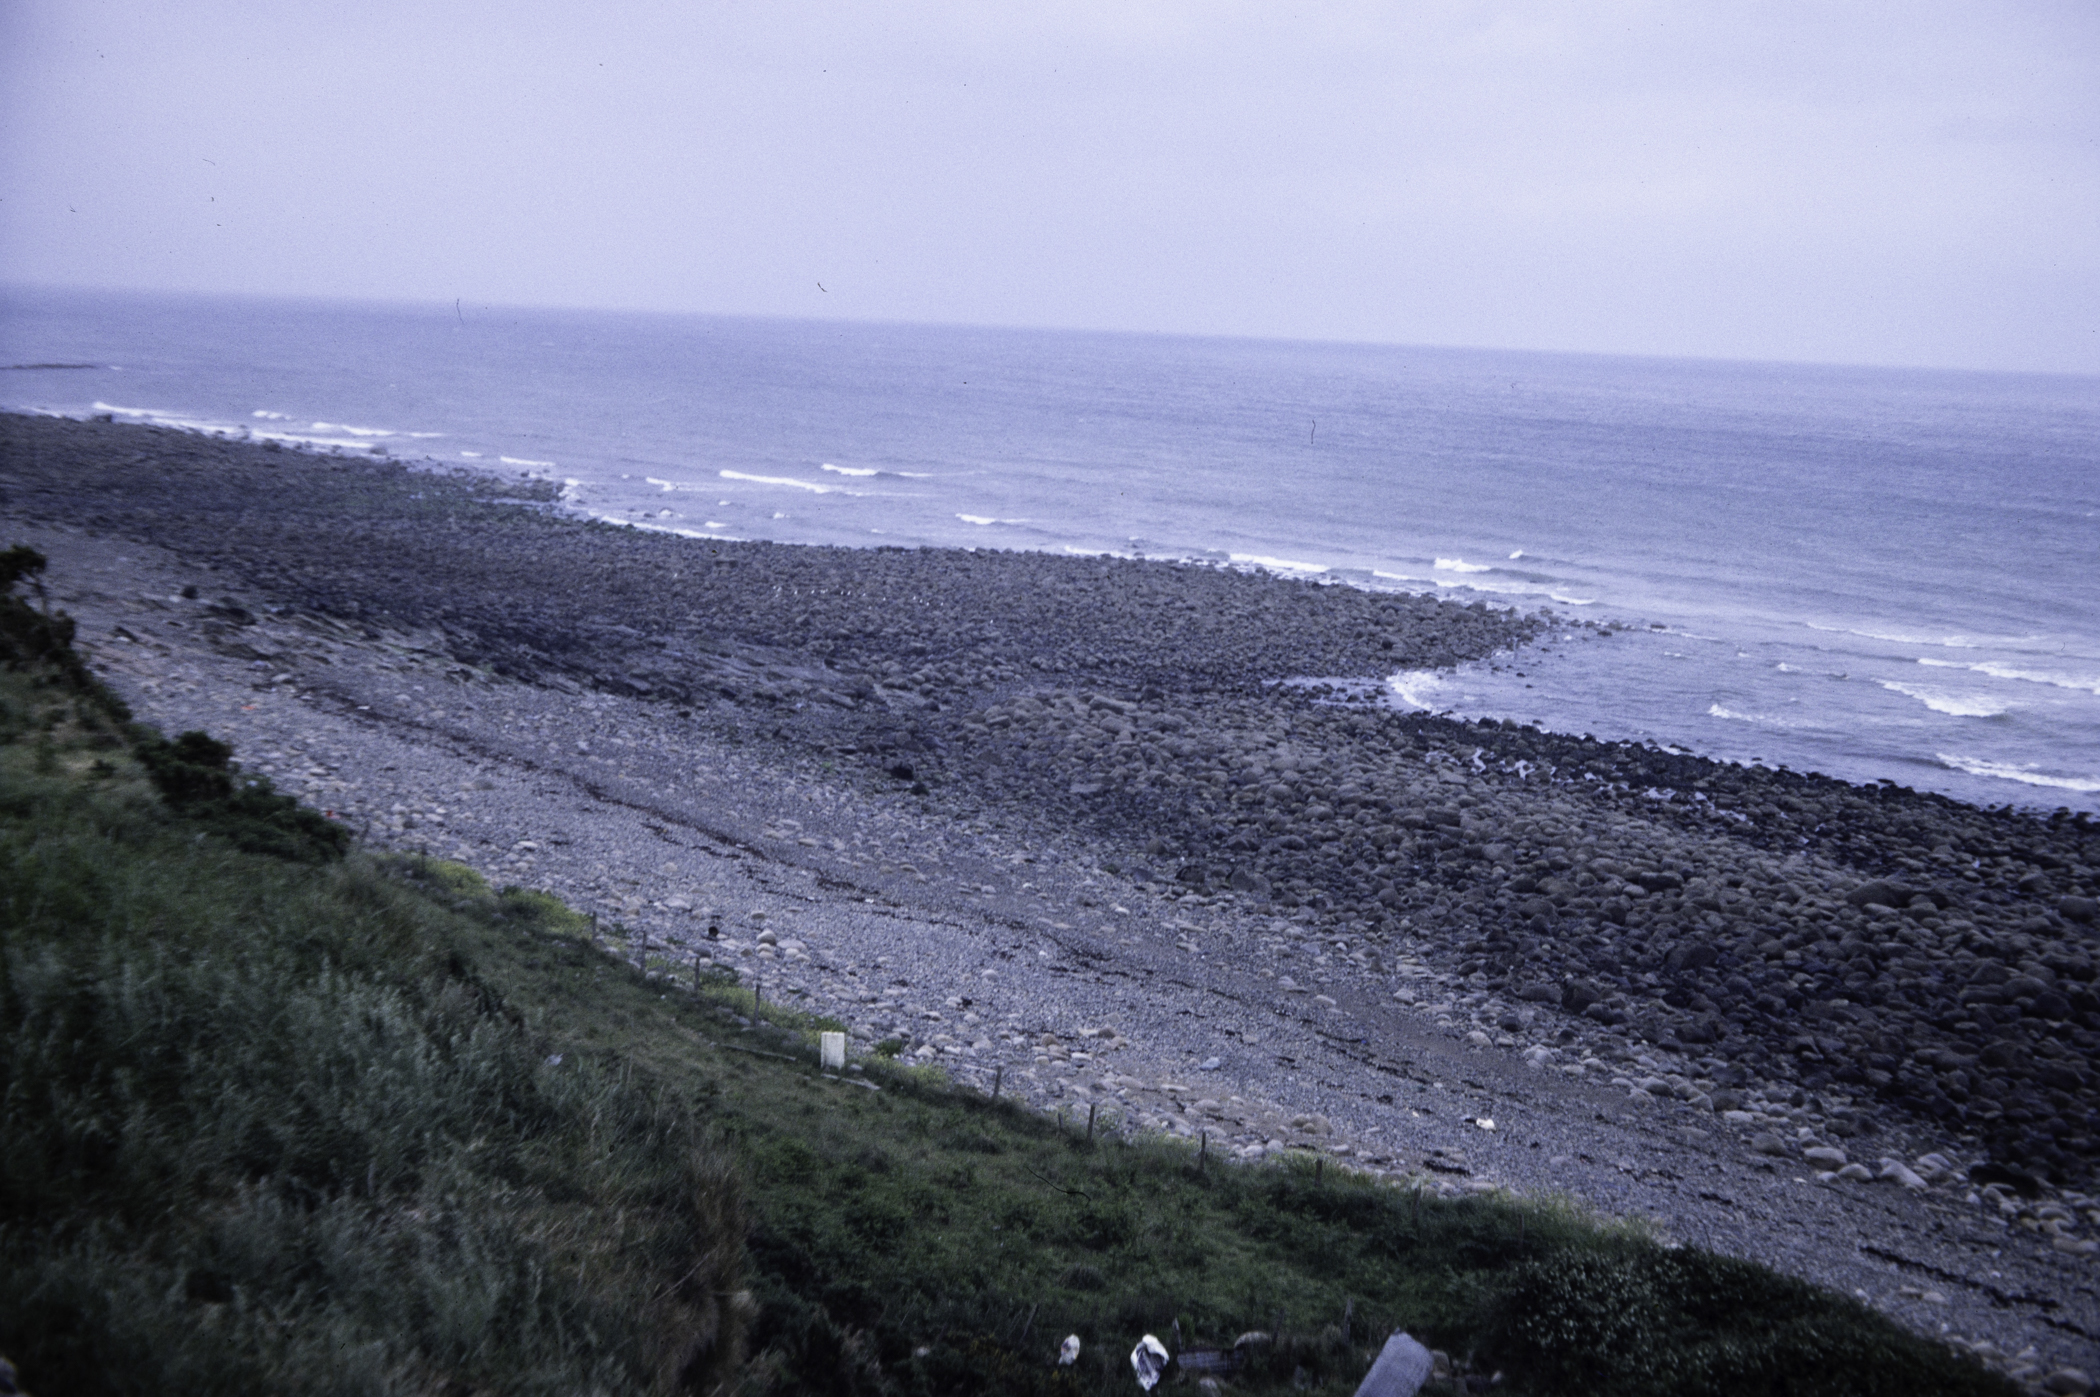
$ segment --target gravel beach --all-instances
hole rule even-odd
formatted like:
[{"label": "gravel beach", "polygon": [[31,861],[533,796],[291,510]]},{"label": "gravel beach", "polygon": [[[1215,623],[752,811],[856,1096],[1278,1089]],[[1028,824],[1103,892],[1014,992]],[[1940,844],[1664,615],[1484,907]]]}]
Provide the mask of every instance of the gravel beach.
[{"label": "gravel beach", "polygon": [[606,939],[672,978],[726,960],[764,995],[848,1022],[862,1052],[879,1042],[1100,1129],[1171,1132],[1247,1159],[1301,1149],[1446,1192],[1497,1187],[1567,1195],[1665,1234],[1862,1294],[1921,1331],[1973,1345],[2028,1380],[2090,1362],[2100,1333],[2100,1092],[2095,952],[2100,826],[1525,729],[1397,713],[1370,702],[1380,675],[1532,647],[1611,646],[1610,628],[1214,568],[1016,553],[812,548],[685,539],[566,518],[546,482],[447,475],[110,423],[0,416],[0,503],[10,536],[49,555],[51,601],[79,618],[82,650],[146,721],[233,741],[240,761],[383,846],[422,849],[595,911]]}]

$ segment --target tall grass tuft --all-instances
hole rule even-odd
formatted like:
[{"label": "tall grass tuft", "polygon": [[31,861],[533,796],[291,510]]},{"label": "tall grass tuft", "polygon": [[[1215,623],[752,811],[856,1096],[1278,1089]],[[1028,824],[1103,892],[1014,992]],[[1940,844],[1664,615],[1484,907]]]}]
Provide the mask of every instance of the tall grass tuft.
[{"label": "tall grass tuft", "polygon": [[171,810],[136,760],[98,745],[94,698],[40,668],[0,675],[0,705],[40,739],[0,746],[0,1343],[36,1392],[714,1392],[738,1370],[749,1303],[741,1295],[745,1206],[735,1171],[700,1112],[661,1083],[587,1054],[563,1056],[474,968],[461,935],[477,926],[362,855],[321,868],[243,851],[218,822]]}]

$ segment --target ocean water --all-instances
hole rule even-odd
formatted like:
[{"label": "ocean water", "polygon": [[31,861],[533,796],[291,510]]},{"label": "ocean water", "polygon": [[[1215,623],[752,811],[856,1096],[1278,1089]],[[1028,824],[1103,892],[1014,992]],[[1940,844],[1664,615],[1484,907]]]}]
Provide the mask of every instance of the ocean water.
[{"label": "ocean water", "polygon": [[1570,630],[1545,647],[1439,674],[1390,675],[1389,702],[1669,745],[1707,755],[1936,790],[1979,803],[2100,810],[2100,379],[1128,335],[581,312],[13,291],[0,292],[0,366],[0,383],[0,406],[132,420],[561,479],[573,510],[684,535],[857,545],[926,544],[1130,555],[1269,570],[1343,585],[1422,590],[1634,628],[1606,641]]}]

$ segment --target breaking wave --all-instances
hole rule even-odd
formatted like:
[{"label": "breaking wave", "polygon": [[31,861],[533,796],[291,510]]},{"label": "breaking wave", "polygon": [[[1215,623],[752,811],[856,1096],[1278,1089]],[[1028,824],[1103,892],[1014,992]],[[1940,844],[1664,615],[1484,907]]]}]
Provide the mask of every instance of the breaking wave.
[{"label": "breaking wave", "polygon": [[2008,706],[1985,699],[1959,695],[1943,690],[1885,680],[1880,682],[1882,688],[1913,698],[1933,711],[1952,716],[1975,717],[1992,717],[2004,714]]},{"label": "breaking wave", "polygon": [[1972,775],[2008,780],[2034,786],[2054,788],[2083,793],[2100,792],[2100,779],[2052,776],[2038,771],[2031,766],[2018,766],[1938,752],[1937,758],[1945,766]]}]

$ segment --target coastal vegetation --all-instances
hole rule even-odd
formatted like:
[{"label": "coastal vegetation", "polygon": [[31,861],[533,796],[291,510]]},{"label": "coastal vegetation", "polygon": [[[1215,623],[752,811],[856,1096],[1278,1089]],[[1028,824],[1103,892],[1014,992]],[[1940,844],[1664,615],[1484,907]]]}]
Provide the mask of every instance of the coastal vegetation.
[{"label": "coastal vegetation", "polygon": [[[588,918],[525,888],[494,889],[462,865],[354,850],[200,733],[167,740],[138,725],[72,654],[64,620],[11,595],[0,607],[0,1126],[0,1344],[31,1391],[1074,1393],[1129,1391],[1128,1348],[1145,1332],[1167,1336],[1191,1373],[1212,1352],[1233,1391],[1352,1391],[1387,1333],[1402,1327],[1448,1355],[1452,1390],[1502,1374],[1507,1393],[1992,1393],[2011,1385],[1846,1297],[1554,1203],[1489,1193],[1454,1200],[1347,1172],[1312,1154],[1251,1167],[1101,1121],[1053,1118],[878,1056],[826,1073],[814,1048],[828,1021],[765,1006],[728,971],[628,960]],[[7,581],[33,581],[38,559],[16,552]],[[1078,1363],[1053,1366],[1065,1334],[1081,1337]]]}]

